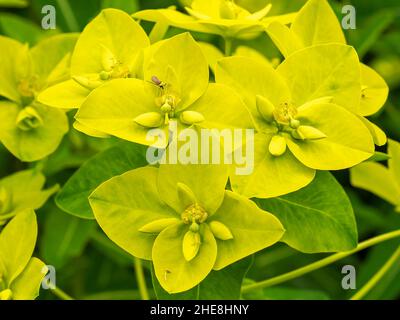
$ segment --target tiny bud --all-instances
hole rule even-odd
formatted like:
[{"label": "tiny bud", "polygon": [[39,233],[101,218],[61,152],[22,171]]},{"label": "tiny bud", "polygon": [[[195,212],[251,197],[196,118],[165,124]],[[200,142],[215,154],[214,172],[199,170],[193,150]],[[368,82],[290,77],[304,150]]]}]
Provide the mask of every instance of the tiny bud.
[{"label": "tiny bud", "polygon": [[284,154],[286,150],[287,146],[285,138],[279,135],[276,135],[272,137],[272,138],[269,145],[269,152],[274,156],[280,156]]},{"label": "tiny bud", "polygon": [[301,124],[299,120],[295,119],[291,119],[290,122],[290,127],[294,129],[297,129],[300,125]]},{"label": "tiny bud", "polygon": [[108,80],[110,78],[110,74],[106,71],[101,71],[99,75],[100,79],[104,81]]},{"label": "tiny bud", "polygon": [[157,112],[150,112],[139,115],[133,120],[138,124],[144,127],[149,128],[156,128],[162,125],[163,122],[163,118],[161,114]]},{"label": "tiny bud", "polygon": [[197,255],[200,247],[201,242],[200,235],[198,232],[193,232],[189,230],[184,236],[182,245],[182,249],[185,260],[189,262],[190,261],[194,259]]},{"label": "tiny bud", "polygon": [[159,233],[165,229],[166,228],[181,221],[177,218],[164,218],[166,219],[161,219],[153,221],[143,226],[139,229],[140,232],[149,233]]},{"label": "tiny bud", "polygon": [[36,110],[32,107],[29,106],[20,111],[16,119],[16,124],[19,129],[25,131],[29,131],[29,130],[37,128],[43,125],[43,120],[42,118]]},{"label": "tiny bud", "polygon": [[271,122],[274,120],[274,116],[273,114],[275,107],[268,99],[262,96],[258,95],[256,97],[256,101],[257,109],[258,111],[261,115],[266,121]]},{"label": "tiny bud", "polygon": [[7,289],[0,292],[0,300],[11,300],[12,298],[12,291],[9,289]]},{"label": "tiny bud", "polygon": [[190,231],[194,232],[198,232],[200,228],[200,226],[195,222],[193,222],[190,227],[190,229],[189,227]]},{"label": "tiny bud", "polygon": [[189,125],[191,125],[203,122],[205,120],[204,116],[200,113],[195,111],[183,111],[180,116],[180,119],[182,123]]},{"label": "tiny bud", "polygon": [[327,137],[324,133],[317,129],[311,126],[299,126],[296,130],[300,138],[301,137],[305,137],[301,140],[307,139],[312,140],[317,140],[322,139]]},{"label": "tiny bud", "polygon": [[224,224],[218,221],[211,221],[209,225],[211,229],[212,232],[217,239],[224,240],[228,240],[233,239],[233,236],[229,228]]},{"label": "tiny bud", "polygon": [[168,113],[172,111],[172,106],[167,102],[163,104],[160,109],[161,109],[161,112],[166,113]]}]

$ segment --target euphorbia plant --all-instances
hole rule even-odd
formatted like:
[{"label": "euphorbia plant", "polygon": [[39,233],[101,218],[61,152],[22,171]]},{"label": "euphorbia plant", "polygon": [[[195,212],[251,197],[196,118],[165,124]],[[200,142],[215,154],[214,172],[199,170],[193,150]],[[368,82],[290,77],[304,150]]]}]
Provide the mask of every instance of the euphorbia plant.
[{"label": "euphorbia plant", "polygon": [[[30,48],[12,39],[0,37],[0,44],[2,55],[2,62],[0,66],[0,75],[2,79],[0,86],[0,95],[8,100],[0,100],[0,140],[12,154],[21,160],[30,162],[39,160],[54,152],[59,145],[63,136],[68,130],[68,122],[64,111],[51,108],[37,101],[38,94],[47,87],[63,80],[68,73],[70,53],[76,41],[76,34],[60,35],[44,40],[34,47]],[[45,59],[50,54],[52,59]]]},{"label": "euphorbia plant", "polygon": [[282,237],[284,230],[278,219],[271,214],[258,208],[255,204],[246,198],[225,189],[228,176],[226,167],[215,165],[194,165],[186,166],[174,165],[162,165],[159,169],[151,167],[136,169],[114,178],[101,185],[89,198],[97,221],[109,237],[119,245],[136,257],[153,261],[156,275],[163,288],[171,294],[188,290],[200,283],[213,269],[219,270],[255,252],[272,245]]},{"label": "euphorbia plant", "polygon": [[[46,89],[39,97],[39,101],[50,106],[60,108],[79,108],[91,91],[115,79],[128,78],[137,78],[140,74],[141,50],[149,46],[149,40],[143,29],[127,14],[119,10],[107,9],[88,24],[80,36],[71,57],[70,74],[65,81]],[[97,136],[103,136],[100,132],[90,131],[77,121],[74,126],[86,133]]]},{"label": "euphorbia plant", "polygon": [[38,295],[41,282],[47,272],[45,264],[39,259],[31,257],[36,243],[37,233],[37,225],[35,213],[30,209],[26,209],[13,218],[0,233],[0,300],[34,300]]},{"label": "euphorbia plant", "polygon": [[[27,169],[0,180],[0,299],[34,299],[46,269],[41,261],[31,257],[36,241],[37,225],[33,210],[40,209],[43,235],[38,247],[39,256],[61,268],[69,258],[79,256],[89,241],[104,254],[130,266],[133,257],[140,293],[145,300],[148,296],[140,260],[147,260],[155,294],[159,299],[240,299],[253,291],[265,298],[260,289],[289,280],[380,242],[400,236],[398,229],[358,244],[359,232],[351,200],[330,171],[351,169],[352,184],[371,191],[399,207],[399,144],[390,139],[388,155],[375,152],[375,147],[386,144],[386,134],[367,118],[382,109],[388,94],[388,86],[375,70],[360,62],[356,49],[347,43],[334,12],[326,0],[309,0],[297,13],[269,16],[270,5],[266,4],[257,11],[246,9],[246,1],[216,0],[188,1],[184,14],[172,8],[139,11],[132,15],[116,9],[106,9],[89,22],[80,35],[59,35],[46,39],[31,49],[9,38],[1,37],[0,44],[5,63],[0,63],[0,96],[0,140],[9,151],[23,161],[41,161]],[[245,279],[253,258],[276,252],[277,243],[282,254],[338,252],[330,257],[269,280],[256,282]],[[74,128],[99,143],[111,145],[80,166],[73,159],[79,141],[64,140],[70,151],[71,162],[66,167],[79,167],[75,173],[51,167],[64,157],[62,149],[56,150],[67,128],[66,108],[75,120]],[[237,142],[233,132],[244,131],[252,133],[229,151],[236,154],[245,145],[247,154],[241,156],[255,159],[249,172],[239,175],[226,153],[214,162],[213,152],[220,152],[224,142]],[[255,35],[271,41],[284,56],[268,60],[265,54],[247,46]],[[174,30],[168,34],[168,26],[222,36],[227,41],[224,54],[209,41],[197,41],[198,34]],[[58,186],[43,190],[45,179],[41,170],[53,181],[65,183],[55,202],[65,214],[47,201]],[[180,138],[194,135],[196,150],[181,149],[175,162],[171,158],[177,146],[186,145]],[[216,138],[217,148],[203,148],[202,132],[211,132],[208,138]],[[134,19],[156,22],[148,36],[145,31],[148,25]],[[355,298],[363,297],[374,283],[373,279]],[[163,157],[154,162],[148,156],[155,150]],[[388,168],[373,161],[389,158]],[[202,163],[204,151],[213,162]],[[69,296],[52,289],[63,300]],[[26,167],[18,162],[12,170]],[[55,158],[42,159],[53,153]]]},{"label": "euphorbia plant", "polygon": [[51,195],[58,191],[59,187],[58,185],[46,190],[42,190],[45,183],[45,177],[38,170],[34,169],[35,170],[27,170],[16,173],[0,180],[0,226],[4,225],[7,221],[23,210],[30,209],[39,209],[48,199]]},{"label": "euphorbia plant", "polygon": [[[155,144],[165,148],[169,140],[170,121],[176,121],[179,130],[193,126],[203,128],[252,128],[253,125],[248,111],[238,95],[229,87],[218,84],[209,84],[209,77],[208,66],[200,48],[189,33],[183,33],[153,46],[145,56],[143,64],[143,80],[135,79],[124,79],[112,82],[99,88],[91,94],[79,110],[76,116],[77,121],[90,129],[137,143],[148,145]],[[148,137],[148,130],[158,128],[165,132],[165,139],[156,140]],[[121,98],[114,99],[115,95]]]}]

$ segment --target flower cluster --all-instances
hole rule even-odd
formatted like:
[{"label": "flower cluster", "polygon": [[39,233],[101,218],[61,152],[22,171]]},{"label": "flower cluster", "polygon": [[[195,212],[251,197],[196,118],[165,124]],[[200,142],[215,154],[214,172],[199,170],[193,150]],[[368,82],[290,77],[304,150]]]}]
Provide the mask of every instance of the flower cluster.
[{"label": "flower cluster", "polygon": [[[212,272],[226,267],[281,240],[291,244],[296,242],[296,222],[278,212],[262,210],[251,198],[267,199],[281,197],[312,185],[320,171],[349,169],[374,156],[375,146],[386,144],[386,135],[365,117],[377,113],[386,101],[388,90],[386,83],[373,69],[361,63],[355,49],[347,45],[338,20],[326,0],[310,0],[299,12],[280,16],[269,16],[270,4],[258,12],[250,12],[230,0],[194,0],[185,15],[172,8],[137,12],[132,16],[117,9],[105,9],[89,23],[80,35],[59,35],[43,41],[31,49],[11,39],[0,38],[3,59],[8,61],[0,64],[0,95],[6,99],[0,101],[0,140],[10,152],[23,161],[37,161],[54,152],[68,128],[66,110],[77,109],[73,125],[75,129],[89,136],[100,138],[114,137],[138,144],[160,148],[167,155],[172,141],[177,138],[170,129],[170,123],[175,123],[179,133],[187,129],[252,129],[255,133],[253,139],[243,143],[254,145],[254,162],[251,174],[239,176],[232,166],[224,164],[179,164],[165,163],[137,168],[114,177],[98,185],[88,198],[95,219],[110,239],[133,256],[152,261],[158,282],[169,293],[183,292],[195,287]],[[197,42],[189,32],[152,42],[135,18],[189,30],[221,35],[229,45],[234,38],[247,39],[263,34],[270,37],[285,58],[280,64],[272,63],[260,55],[242,48],[231,57],[227,49],[226,56]],[[0,225],[21,209],[38,209],[55,190],[40,191],[44,181],[31,180],[37,190],[33,205],[13,181],[15,177],[0,181]],[[3,253],[11,252],[0,250],[0,259],[6,269],[0,272],[0,298],[18,296],[19,279],[38,266],[36,260],[24,260],[17,266],[8,266]],[[347,238],[352,247],[357,238],[352,212],[341,221],[330,222],[329,229]],[[19,213],[1,233],[0,248],[9,231],[22,219],[28,219],[28,213]],[[155,129],[162,130],[165,139],[149,139],[148,132]],[[363,166],[353,173],[354,184],[362,185],[360,176]],[[308,251],[327,251],[326,240],[322,249],[314,247]],[[210,68],[215,76],[210,80]],[[34,174],[30,170],[20,175]],[[52,59],[42,59],[49,54]]]}]

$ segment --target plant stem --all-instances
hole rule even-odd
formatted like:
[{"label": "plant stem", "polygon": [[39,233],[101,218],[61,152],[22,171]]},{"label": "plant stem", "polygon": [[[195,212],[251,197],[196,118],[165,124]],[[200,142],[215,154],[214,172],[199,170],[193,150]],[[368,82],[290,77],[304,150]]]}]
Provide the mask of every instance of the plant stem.
[{"label": "plant stem", "polygon": [[400,245],[397,249],[381,268],[378,271],[361,289],[350,298],[350,300],[359,300],[363,298],[382,278],[390,269],[400,256]]},{"label": "plant stem", "polygon": [[232,47],[233,43],[232,42],[232,38],[228,37],[226,37],[224,38],[225,44],[225,52],[224,52],[226,57],[231,56],[232,52]]},{"label": "plant stem", "polygon": [[75,32],[79,32],[80,28],[73,11],[70,5],[67,0],[57,0],[57,3],[61,10],[64,16],[67,25],[69,29],[69,31]]},{"label": "plant stem", "polygon": [[57,287],[53,288],[55,289],[50,289],[52,293],[62,300],[74,300],[74,299],[62,290]]},{"label": "plant stem", "polygon": [[147,289],[145,278],[142,265],[141,260],[137,258],[134,258],[134,264],[136,277],[138,284],[139,291],[141,296],[142,300],[149,300],[149,295]]},{"label": "plant stem", "polygon": [[243,293],[253,290],[258,289],[269,287],[294,279],[303,275],[321,268],[355,253],[372,246],[377,244],[400,236],[400,229],[395,231],[389,232],[372,238],[362,242],[354,249],[349,251],[337,253],[315,262],[300,268],[272,278],[256,283],[245,286],[241,289]]}]

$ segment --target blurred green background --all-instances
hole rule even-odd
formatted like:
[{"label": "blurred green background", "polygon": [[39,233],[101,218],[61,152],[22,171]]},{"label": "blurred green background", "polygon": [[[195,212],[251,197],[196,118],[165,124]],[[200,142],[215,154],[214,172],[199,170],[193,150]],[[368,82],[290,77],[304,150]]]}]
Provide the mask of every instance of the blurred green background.
[{"label": "blurred green background", "polygon": [[[59,210],[52,200],[38,212],[40,230],[36,255],[57,268],[57,285],[74,297],[89,299],[139,299],[131,257],[113,244],[92,221],[80,220]],[[362,61],[376,69],[385,79],[390,87],[390,97],[381,112],[370,119],[383,128],[390,138],[400,141],[400,0],[354,0],[350,1],[330,1],[339,18],[344,4],[354,4],[357,14],[357,29],[345,31],[348,42],[356,48]],[[39,0],[0,0],[0,34],[33,45],[44,38],[62,32],[79,32],[102,8],[111,7],[119,8],[130,13],[147,8],[162,8],[174,5],[180,8],[191,0],[176,1],[172,0]],[[345,299],[355,293],[351,290],[343,290],[341,286],[341,267],[347,264],[355,265],[357,272],[357,289],[362,286],[384,263],[395,249],[396,241],[384,243],[302,277],[279,286],[266,289],[262,292],[257,292],[247,298],[282,299]],[[349,183],[348,171],[334,173],[345,188],[353,203],[358,224],[360,241],[369,237],[400,228],[400,215],[394,212],[393,208],[382,200],[366,192],[352,188]],[[113,141],[105,142],[83,136],[72,130],[65,138],[58,151],[41,164],[50,184],[57,183],[63,184],[82,163],[97,152],[108,147]],[[317,254],[310,255],[298,253],[282,243],[257,254],[248,277],[254,280],[261,280],[299,267],[325,256]],[[400,299],[400,261],[398,261],[377,286],[367,295],[366,299]],[[296,11],[304,4],[304,0],[240,0],[236,1],[251,11],[261,8],[268,2],[273,2],[273,14],[286,13]],[[265,34],[251,41],[237,41],[234,45],[246,45],[254,48],[269,58],[280,57],[279,53]],[[28,167],[14,158],[0,145],[0,178]],[[57,12],[57,30],[41,30],[42,7],[48,4],[55,5]],[[222,46],[221,39],[215,35],[195,34],[196,39]],[[50,292],[42,290],[39,299],[55,299]],[[147,31],[151,31],[151,23],[141,23]],[[183,31],[171,28],[168,35]],[[147,280],[151,283],[150,273],[146,272]],[[386,151],[385,146],[379,151]]]}]

